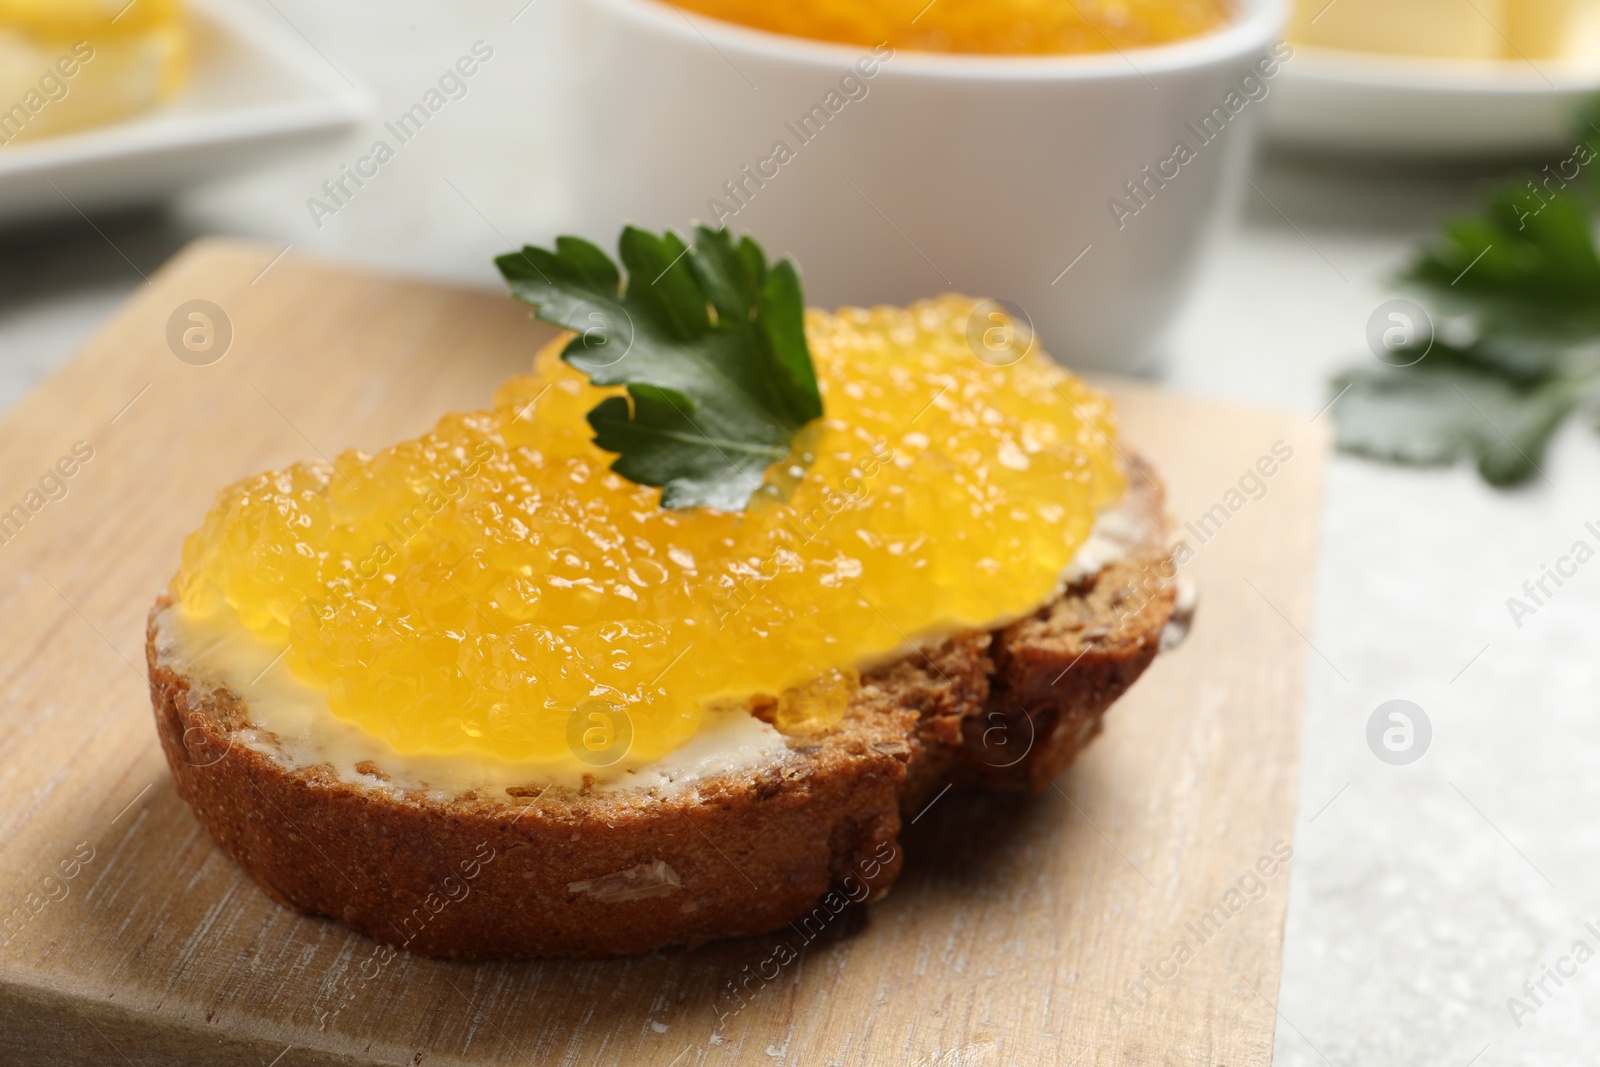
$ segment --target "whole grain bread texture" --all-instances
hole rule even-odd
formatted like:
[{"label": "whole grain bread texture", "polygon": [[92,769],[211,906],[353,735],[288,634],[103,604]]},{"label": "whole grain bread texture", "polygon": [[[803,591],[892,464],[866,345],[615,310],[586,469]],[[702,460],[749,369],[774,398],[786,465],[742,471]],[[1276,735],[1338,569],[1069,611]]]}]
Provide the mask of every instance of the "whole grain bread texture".
[{"label": "whole grain bread texture", "polygon": [[[556,956],[599,957],[769,932],[818,911],[882,897],[902,869],[901,826],[948,785],[1036,791],[1045,788],[1100,731],[1103,715],[1154,659],[1177,602],[1162,489],[1148,465],[1131,463],[1121,557],[1073,584],[1030,616],[991,632],[964,633],[867,672],[842,721],[826,731],[786,737],[787,755],[757,770],[723,775],[670,791],[548,787],[536,782],[490,796],[380,790],[342,779],[328,765],[298,766],[272,756],[239,696],[189,671],[181,648],[162,647],[156,622],[165,598],[152,611],[146,649],[156,727],[179,793],[220,846],[276,901],[308,914],[329,917],[384,943],[423,955],[467,960]],[[763,718],[775,701],[756,698],[751,710]]]}]

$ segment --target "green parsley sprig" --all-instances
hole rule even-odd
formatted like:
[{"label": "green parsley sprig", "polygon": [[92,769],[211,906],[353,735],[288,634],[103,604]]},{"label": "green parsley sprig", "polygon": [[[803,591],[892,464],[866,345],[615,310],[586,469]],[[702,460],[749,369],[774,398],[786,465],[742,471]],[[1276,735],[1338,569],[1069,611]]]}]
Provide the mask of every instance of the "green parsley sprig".
[{"label": "green parsley sprig", "polygon": [[697,226],[692,248],[671,230],[659,235],[629,226],[619,238],[619,253],[627,278],[601,249],[578,237],[558,237],[554,251],[530,246],[495,259],[515,298],[533,305],[538,319],[577,332],[561,356],[598,386],[626,385],[627,397],[608,397],[587,414],[599,448],[618,454],[610,469],[639,484],[660,487],[663,508],[705,507],[741,511],[761,486],[767,466],[788,456],[795,434],[822,414],[822,402],[803,326],[804,300],[798,270],[788,258],[769,266],[764,251],[748,235],[736,243],[726,231]]}]

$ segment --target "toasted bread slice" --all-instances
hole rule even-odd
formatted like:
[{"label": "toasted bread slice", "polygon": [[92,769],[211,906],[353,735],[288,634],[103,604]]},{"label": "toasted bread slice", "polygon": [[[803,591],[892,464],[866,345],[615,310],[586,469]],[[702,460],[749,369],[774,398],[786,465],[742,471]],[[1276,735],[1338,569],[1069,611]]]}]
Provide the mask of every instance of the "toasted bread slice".
[{"label": "toasted bread slice", "polygon": [[786,738],[787,754],[753,771],[717,775],[680,790],[545,787],[536,781],[496,796],[377,789],[340,778],[329,765],[295,766],[264,751],[248,706],[229,689],[193,672],[182,648],[166,644],[158,624],[166,599],[152,612],[147,641],[150,687],[160,738],[179,792],[218,842],[273,899],[307,913],[328,916],[383,942],[424,955],[468,959],[556,956],[595,957],[767,932],[816,912],[882,896],[901,871],[901,815],[912,816],[948,785],[1044,789],[1100,730],[1103,714],[1155,657],[1176,601],[1162,490],[1146,466],[1135,462],[1116,533],[1122,552],[1029,617],[992,632],[966,633],[863,674],[861,689],[838,725],[822,733]]}]

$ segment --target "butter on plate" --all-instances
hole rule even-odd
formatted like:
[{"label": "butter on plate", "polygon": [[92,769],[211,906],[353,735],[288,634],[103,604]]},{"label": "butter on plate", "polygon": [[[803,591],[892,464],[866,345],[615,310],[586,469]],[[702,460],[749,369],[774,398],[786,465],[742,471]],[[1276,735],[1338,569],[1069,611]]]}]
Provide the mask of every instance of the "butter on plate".
[{"label": "butter on plate", "polygon": [[1512,47],[1511,57],[1552,58],[1571,60],[1600,60],[1600,3],[1595,0],[1505,0],[1505,31]]},{"label": "butter on plate", "polygon": [[189,33],[179,0],[143,0],[131,5],[124,0],[0,0],[0,146],[113,122],[146,109],[178,93],[185,79],[189,53]]},{"label": "butter on plate", "polygon": [[1289,37],[1300,44],[1347,50],[1443,58],[1490,59],[1600,59],[1600,0],[1332,0],[1296,0]]}]

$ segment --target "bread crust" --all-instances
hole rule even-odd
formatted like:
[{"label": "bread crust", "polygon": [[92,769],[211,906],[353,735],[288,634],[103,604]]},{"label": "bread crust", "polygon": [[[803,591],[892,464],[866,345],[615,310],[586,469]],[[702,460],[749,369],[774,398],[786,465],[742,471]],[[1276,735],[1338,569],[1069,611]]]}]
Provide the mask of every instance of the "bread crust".
[{"label": "bread crust", "polygon": [[233,692],[189,675],[180,657],[158,642],[159,601],[149,620],[146,651],[157,730],[179,793],[216,841],[274,900],[309,914],[327,916],[389,945],[421,954],[465,960],[554,956],[596,957],[754,934],[827,919],[851,901],[878,899],[902,869],[899,828],[948,785],[1037,790],[1045,788],[1100,730],[1103,714],[1153,660],[1176,601],[1162,489],[1146,465],[1132,463],[1128,502],[1139,526],[1125,554],[1028,617],[993,632],[967,633],[869,672],[839,726],[819,735],[787,738],[788,754],[756,771],[721,775],[673,792],[529,787],[525,796],[438,795],[377,790],[340,779],[329,765],[295,768],[239,738],[251,726],[248,708]]}]

